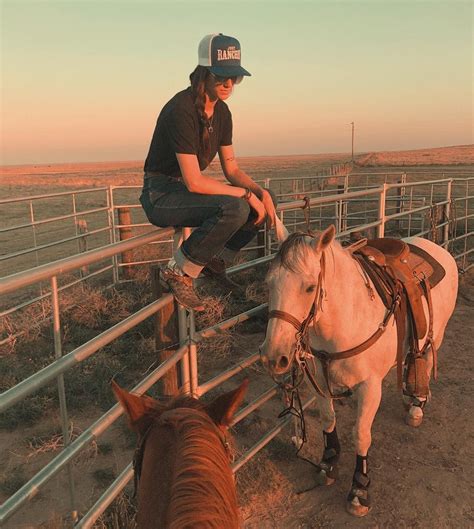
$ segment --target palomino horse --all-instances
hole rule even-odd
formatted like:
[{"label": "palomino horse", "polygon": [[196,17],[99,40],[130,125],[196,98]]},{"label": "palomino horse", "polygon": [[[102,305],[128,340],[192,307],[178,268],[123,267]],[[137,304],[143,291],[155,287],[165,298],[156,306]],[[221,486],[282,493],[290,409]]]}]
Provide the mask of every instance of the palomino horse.
[{"label": "palomino horse", "polygon": [[[313,388],[320,391],[317,399],[323,431],[324,451],[317,475],[319,484],[331,484],[335,480],[340,449],[337,433],[333,399],[351,389],[358,402],[357,420],[354,432],[356,452],[356,464],[351,491],[348,496],[347,511],[357,516],[364,516],[370,509],[367,457],[371,442],[371,427],[380,403],[382,381],[396,361],[397,351],[397,328],[389,311],[373,289],[374,285],[349,250],[344,248],[335,239],[335,228],[331,226],[318,236],[294,233],[284,242],[271,265],[266,279],[269,289],[269,321],[265,340],[261,347],[262,360],[272,376],[282,375],[290,369],[300,367]],[[430,326],[432,339],[428,342],[422,372],[427,385],[433,365],[433,353],[441,344],[447,323],[454,309],[457,294],[458,274],[455,260],[446,250],[430,241],[418,237],[406,241],[425,250],[441,264],[446,272],[443,279],[430,291],[433,316]],[[425,398],[412,398],[409,402],[409,424],[416,426],[421,423],[423,408],[429,393],[427,388]],[[408,323],[407,327],[401,350],[404,354],[409,346]],[[427,301],[422,297],[421,313],[427,310]],[[342,354],[358,348],[357,354],[347,355]]]},{"label": "palomino horse", "polygon": [[128,393],[113,382],[113,390],[128,416],[131,427],[139,433],[139,442],[134,462],[136,484],[138,480],[138,504],[137,525],[138,529],[183,529],[193,527],[208,529],[237,529],[240,525],[234,480],[230,464],[231,456],[226,430],[242,401],[249,382],[245,380],[237,389],[222,395],[207,405],[192,397],[182,395],[165,405],[147,396],[138,396]]}]

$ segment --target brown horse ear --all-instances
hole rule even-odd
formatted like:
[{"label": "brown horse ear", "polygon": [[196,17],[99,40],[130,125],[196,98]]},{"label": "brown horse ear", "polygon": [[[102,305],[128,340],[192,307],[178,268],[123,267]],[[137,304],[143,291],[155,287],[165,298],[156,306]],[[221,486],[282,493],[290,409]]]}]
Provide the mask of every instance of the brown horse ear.
[{"label": "brown horse ear", "polygon": [[242,402],[250,381],[246,378],[239,387],[216,398],[205,408],[209,416],[213,419],[216,424],[224,426],[229,426],[235,413]]},{"label": "brown horse ear", "polygon": [[158,402],[146,395],[140,396],[135,395],[121,388],[116,382],[112,380],[111,384],[114,393],[117,399],[124,409],[125,412],[128,417],[131,428],[140,431],[148,426],[145,424],[153,419],[148,414],[152,410],[157,410],[159,406]]},{"label": "brown horse ear", "polygon": [[328,247],[330,243],[334,240],[336,232],[335,226],[331,224],[327,229],[322,232],[320,236],[317,240],[315,244],[315,249],[316,253],[320,253]]}]

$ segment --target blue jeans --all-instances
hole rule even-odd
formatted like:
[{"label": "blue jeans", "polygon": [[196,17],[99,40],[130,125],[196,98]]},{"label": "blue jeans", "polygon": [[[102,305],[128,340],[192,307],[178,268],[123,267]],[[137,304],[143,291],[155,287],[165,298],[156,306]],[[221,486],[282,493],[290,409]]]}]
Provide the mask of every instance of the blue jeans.
[{"label": "blue jeans", "polygon": [[[183,182],[163,175],[145,179],[144,187],[140,199],[143,208],[150,222],[158,227],[195,227],[191,235],[183,244],[180,249],[186,259],[192,263],[201,267],[205,266],[211,259],[225,248],[235,251],[239,251],[253,239],[259,229],[254,223],[257,215],[245,199],[226,195],[213,195],[193,193],[188,190]],[[275,195],[271,193],[275,205],[276,201]]]}]

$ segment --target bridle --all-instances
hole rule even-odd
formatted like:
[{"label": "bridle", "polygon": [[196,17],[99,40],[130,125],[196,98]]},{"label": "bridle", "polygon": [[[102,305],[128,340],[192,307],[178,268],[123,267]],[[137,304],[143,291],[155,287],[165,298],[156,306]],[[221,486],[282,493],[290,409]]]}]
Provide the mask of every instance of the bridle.
[{"label": "bridle", "polygon": [[[293,373],[292,380],[298,379],[294,372],[302,371],[318,394],[325,398],[336,400],[352,395],[351,389],[337,394],[332,393],[329,375],[330,362],[350,358],[363,352],[376,342],[384,332],[390,319],[395,313],[401,302],[401,296],[399,292],[393,297],[393,301],[384,318],[376,330],[367,340],[355,347],[340,352],[330,353],[326,351],[313,349],[309,344],[308,331],[311,320],[317,318],[319,309],[321,310],[324,293],[325,269],[325,251],[323,250],[321,257],[321,263],[316,294],[310,310],[308,316],[301,322],[288,312],[277,310],[271,310],[268,315],[269,320],[273,318],[280,319],[289,323],[296,329],[296,341],[294,357],[292,362]],[[314,373],[316,372],[315,357],[321,362],[328,393],[323,392],[308,366],[308,361],[312,362]],[[290,389],[286,383],[286,389]]]}]

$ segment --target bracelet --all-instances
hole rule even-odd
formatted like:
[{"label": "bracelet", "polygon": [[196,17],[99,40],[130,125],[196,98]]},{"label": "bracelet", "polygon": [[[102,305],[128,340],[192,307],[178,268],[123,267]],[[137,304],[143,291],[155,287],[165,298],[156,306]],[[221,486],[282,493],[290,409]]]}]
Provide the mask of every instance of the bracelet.
[{"label": "bracelet", "polygon": [[249,188],[245,188],[245,192],[243,196],[241,197],[243,198],[248,202],[251,198],[252,197],[252,193],[250,189]]}]

